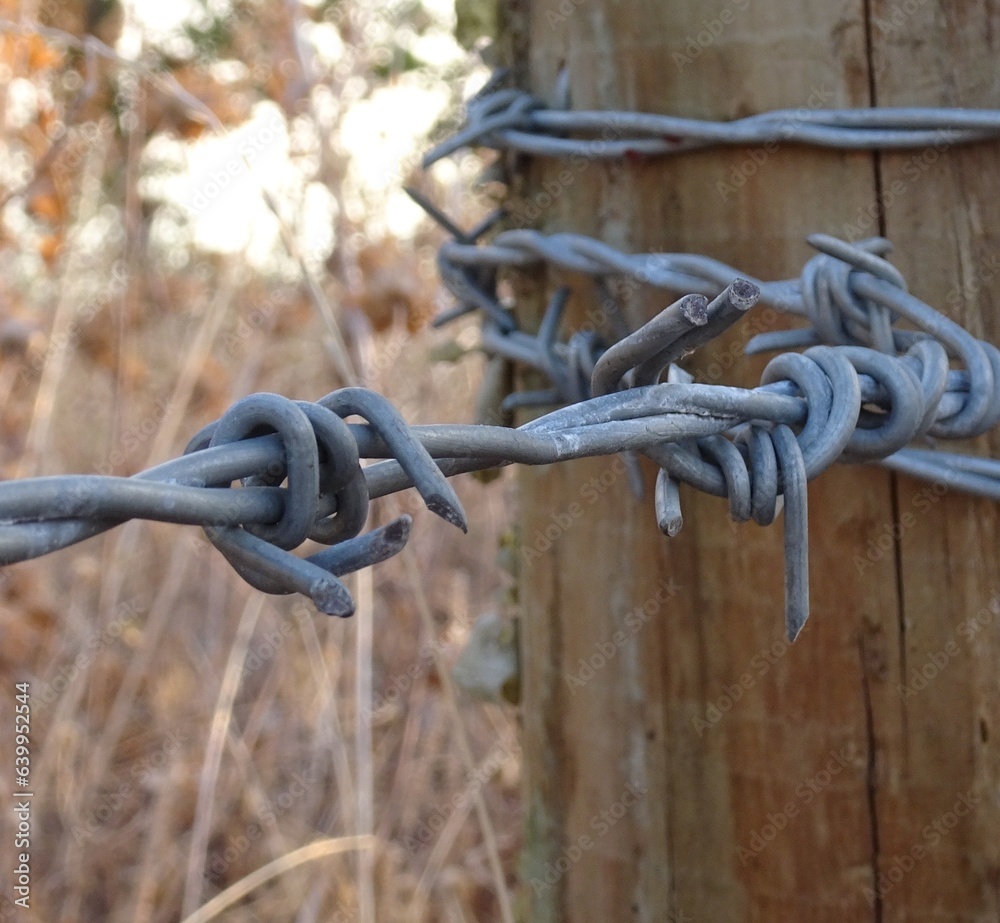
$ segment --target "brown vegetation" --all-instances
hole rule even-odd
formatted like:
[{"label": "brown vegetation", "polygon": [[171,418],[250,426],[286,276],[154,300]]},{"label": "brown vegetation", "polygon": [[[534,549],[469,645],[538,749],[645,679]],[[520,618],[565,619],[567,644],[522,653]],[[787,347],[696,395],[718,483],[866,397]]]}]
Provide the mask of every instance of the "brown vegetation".
[{"label": "brown vegetation", "polygon": [[[470,517],[470,538],[438,521],[407,494],[373,506],[373,525],[404,509],[415,513],[414,540],[401,557],[352,580],[359,616],[345,623],[321,616],[303,599],[267,597],[245,586],[196,529],[135,523],[51,557],[0,571],[0,715],[6,735],[13,724],[14,682],[31,682],[32,897],[23,921],[176,921],[229,889],[258,884],[216,917],[229,921],[496,920],[518,848],[518,734],[513,712],[458,700],[445,671],[477,613],[493,607],[504,580],[495,565],[499,535],[507,523],[511,484],[504,479],[488,489],[470,480],[457,485]],[[0,80],[2,160],[27,166],[3,174],[0,203],[0,468],[4,477],[66,472],[129,474],[180,452],[189,436],[242,395],[259,389],[313,399],[344,383],[331,350],[330,306],[368,385],[390,396],[413,422],[468,419],[479,370],[476,360],[430,365],[427,353],[451,337],[427,329],[437,293],[431,258],[438,235],[425,227],[405,241],[345,217],[343,183],[349,160],[329,143],[337,125],[316,115],[316,83],[335,89],[355,78],[370,90],[401,78],[372,67],[375,41],[391,26],[360,2],[311,5],[237,2],[229,19],[208,22],[187,60],[147,46],[138,60],[118,60],[109,48],[129,26],[113,8],[94,25],[95,3],[40,3],[36,22],[22,21],[18,2],[0,2],[0,68],[16,81]],[[146,157],[153,140],[184,141],[233,129],[265,98],[321,140],[308,181],[324,185],[336,203],[336,258],[310,252],[294,203],[279,203],[285,240],[265,264],[197,247],[187,219],[154,188],[159,176]],[[347,47],[339,64],[305,82],[290,10],[337,27]],[[0,811],[1,921],[11,909],[12,816]],[[214,63],[232,58],[247,65],[235,82],[224,83]],[[276,874],[261,883],[248,876],[277,860]],[[94,30],[104,44],[97,56],[85,50]]]}]

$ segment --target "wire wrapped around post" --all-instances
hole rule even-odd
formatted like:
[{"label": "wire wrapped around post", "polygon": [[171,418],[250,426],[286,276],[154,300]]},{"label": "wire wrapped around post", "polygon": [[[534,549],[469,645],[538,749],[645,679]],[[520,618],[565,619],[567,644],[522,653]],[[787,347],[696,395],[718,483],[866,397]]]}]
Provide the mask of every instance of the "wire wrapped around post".
[{"label": "wire wrapped around post", "polygon": [[[806,272],[843,274],[847,292],[865,292],[875,317],[890,304],[886,343],[906,352],[890,355],[864,345],[812,346],[803,353],[781,353],[768,364],[755,390],[696,383],[673,361],[707,343],[746,316],[761,299],[761,287],[737,277],[710,302],[703,294],[687,294],[611,349],[559,350],[555,334],[567,294],[556,292],[537,337],[502,335],[552,374],[553,391],[572,386],[588,395],[514,429],[481,425],[409,426],[385,398],[364,388],[344,388],[310,404],[266,393],[248,396],[194,436],[182,457],[127,478],[77,474],[0,483],[0,564],[10,564],[64,548],[134,518],[200,525],[241,577],[262,592],[307,594],[322,612],[347,617],[355,606],[340,577],[398,554],[409,538],[411,521],[408,515],[363,535],[370,500],[414,486],[430,511],[465,531],[465,515],[447,477],[514,463],[536,465],[622,452],[642,452],[661,468],[654,500],[657,523],[670,536],[681,528],[680,483],[727,499],[732,518],[770,524],[783,502],[786,556],[786,632],[794,640],[809,616],[806,482],[837,461],[885,460],[905,468],[909,442],[925,434],[960,438],[995,425],[1000,414],[1000,354],[901,289],[891,267],[868,250],[820,240],[829,261]],[[922,453],[917,461],[951,485],[1000,497],[1000,465],[974,470]],[[845,335],[876,341],[863,316],[845,312],[839,330]],[[802,297],[806,310],[816,302],[816,331],[832,322],[832,299]],[[290,553],[309,539],[330,547],[304,557]],[[900,316],[922,325],[923,331],[898,331],[890,324]],[[949,354],[965,362],[963,370],[949,370]],[[361,459],[382,459],[364,468]]]}]

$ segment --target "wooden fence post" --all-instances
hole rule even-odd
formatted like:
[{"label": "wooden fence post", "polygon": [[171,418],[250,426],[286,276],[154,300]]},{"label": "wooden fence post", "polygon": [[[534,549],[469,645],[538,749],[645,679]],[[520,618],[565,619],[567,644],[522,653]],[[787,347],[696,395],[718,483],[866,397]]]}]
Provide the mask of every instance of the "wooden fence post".
[{"label": "wooden fence post", "polygon": [[[606,458],[522,473],[521,576],[527,839],[522,870],[525,920],[547,921],[940,920],[1000,918],[1000,538],[996,506],[869,467],[837,467],[810,484],[812,619],[792,648],[783,641],[781,531],[730,523],[724,502],[684,490],[685,528],[670,541],[656,531],[650,500],[633,499],[620,463]],[[952,4],[930,0],[803,0],[711,0],[697,4],[609,0],[506,0],[504,35],[519,83],[552,104],[565,68],[574,108],[624,108],[727,120],[775,108],[910,105],[997,106],[1000,1]],[[620,163],[529,161],[511,204],[514,215],[544,230],[588,233],[628,251],[691,251],[718,257],[764,279],[792,278],[810,255],[803,238],[815,230],[855,239],[885,232],[913,291],[989,340],[999,341],[1000,144],[881,155],[769,145]],[[746,330],[704,349],[691,365],[701,380],[753,385],[764,362],[741,357]],[[602,302],[587,279],[551,275],[534,285],[573,284],[571,323],[601,322]],[[631,292],[622,299],[634,323],[667,304],[663,293]],[[755,330],[786,322],[759,308]]]}]

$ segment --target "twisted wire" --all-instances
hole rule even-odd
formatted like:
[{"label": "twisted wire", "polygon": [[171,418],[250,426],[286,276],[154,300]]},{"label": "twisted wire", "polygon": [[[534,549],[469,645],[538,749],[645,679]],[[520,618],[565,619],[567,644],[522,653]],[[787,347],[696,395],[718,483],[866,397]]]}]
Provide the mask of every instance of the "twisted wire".
[{"label": "twisted wire", "polygon": [[[769,525],[784,508],[786,632],[793,641],[809,616],[807,482],[837,461],[868,461],[1000,500],[1000,461],[907,446],[915,439],[970,438],[1000,423],[1000,352],[908,292],[903,276],[884,258],[890,243],[879,237],[851,244],[821,234],[808,239],[820,253],[806,264],[799,279],[767,282],[744,276],[718,260],[694,254],[626,254],[584,235],[503,230],[482,244],[501,212],[465,233],[419,193],[410,193],[452,235],[437,255],[441,278],[459,303],[435,323],[482,311],[484,351],[539,370],[549,380],[546,389],[509,395],[506,407],[566,404],[516,429],[482,425],[409,426],[385,398],[364,388],[343,388],[311,404],[262,393],[244,399],[193,437],[183,456],[128,478],[76,474],[0,483],[0,566],[63,549],[135,518],[199,525],[240,576],[263,593],[303,593],[328,615],[348,616],[355,606],[340,577],[398,554],[408,541],[412,520],[407,514],[364,534],[371,500],[414,486],[431,512],[466,531],[466,517],[447,477],[515,463],[537,465],[619,453],[643,453],[659,467],[653,504],[660,530],[674,536],[683,524],[680,483],[727,499],[732,518]],[[545,155],[615,157],[631,153],[671,153],[711,145],[782,140],[836,147],[883,148],[980,140],[1000,135],[1000,111],[948,109],[776,112],[724,124],[637,113],[555,112],[495,79],[468,106],[468,126],[426,157],[427,164],[470,143]],[[620,338],[608,347],[596,333],[580,331],[560,342],[559,331],[570,291],[555,291],[536,334],[523,332],[497,292],[498,272],[547,264],[605,279],[618,276],[683,295],[634,333],[614,314]],[[805,347],[802,353],[782,352],[769,362],[755,390],[697,383],[676,362],[736,324],[760,301],[803,318],[807,327],[759,334],[746,346],[749,353]],[[302,557],[291,553],[309,540],[328,547]],[[601,139],[569,139],[545,134],[599,132]]]},{"label": "twisted wire", "polygon": [[[42,477],[0,484],[0,564],[7,565],[62,549],[134,518],[198,525],[246,582],[267,593],[304,593],[325,613],[344,616],[353,613],[353,602],[338,577],[392,556],[405,545],[412,520],[406,515],[366,535],[358,534],[365,523],[370,499],[415,486],[429,510],[465,531],[465,512],[445,476],[513,463],[545,464],[651,445],[658,441],[723,432],[752,409],[765,406],[782,419],[800,420],[804,415],[800,400],[781,395],[740,395],[707,414],[688,396],[664,394],[662,386],[592,407],[588,419],[555,422],[544,417],[516,431],[500,427],[455,425],[409,427],[384,397],[359,387],[335,391],[314,404],[292,401],[275,394],[256,394],[239,401],[220,419],[195,435],[183,456],[128,478],[88,475]],[[301,559],[289,552],[309,539],[331,546]],[[361,458],[389,460],[363,468]],[[343,418],[357,415],[367,422],[347,424]]]},{"label": "twisted wire", "polygon": [[600,159],[619,159],[623,157],[671,155],[714,146],[795,143],[835,149],[886,150],[971,143],[1000,137],[1000,110],[953,107],[922,107],[847,109],[822,109],[806,108],[777,110],[726,122],[617,110],[573,111],[548,107],[524,90],[504,87],[505,72],[497,71],[480,92],[467,102],[465,124],[451,137],[428,152],[422,161],[425,167],[466,146],[479,146],[545,157]]},{"label": "twisted wire", "polygon": [[[481,425],[409,426],[385,398],[361,387],[338,390],[313,403],[292,401],[275,394],[255,394],[236,403],[223,417],[195,434],[182,457],[127,478],[81,475],[37,478],[0,484],[0,564],[9,564],[69,546],[135,517],[198,525],[244,580],[265,593],[305,593],[322,612],[343,616],[353,613],[353,600],[339,577],[397,554],[410,537],[409,515],[362,535],[371,500],[414,486],[430,511],[465,531],[465,515],[448,476],[515,463],[537,465],[622,452],[640,452],[660,466],[654,500],[657,522],[669,536],[681,528],[680,483],[727,498],[733,519],[770,524],[783,504],[786,553],[786,631],[794,640],[809,616],[806,482],[839,460],[899,459],[908,443],[920,434],[965,435],[997,422],[998,353],[924,305],[910,305],[897,278],[866,250],[818,239],[828,261],[811,267],[809,278],[841,273],[834,252],[868,267],[848,272],[848,292],[866,292],[876,316],[884,305],[927,328],[901,355],[889,355],[865,345],[816,346],[772,358],[755,390],[697,383],[673,362],[742,319],[762,298],[759,285],[737,278],[711,301],[697,293],[688,294],[608,350],[578,338],[579,346],[558,353],[556,333],[569,294],[557,291],[536,336],[495,331],[496,341],[550,372],[554,388],[585,390],[588,396],[514,429]],[[973,477],[999,498],[997,470],[981,458],[955,468],[954,484]],[[843,312],[842,337],[868,330],[861,316]],[[813,310],[817,330],[832,317],[833,296]],[[304,557],[290,553],[309,539],[330,547]],[[915,464],[938,471],[934,458],[923,451]],[[965,370],[949,370],[949,352],[965,361]],[[364,468],[361,459],[383,459]],[[979,388],[993,389],[983,402]],[[867,271],[893,278],[893,285]],[[892,301],[879,286],[892,289]]]},{"label": "twisted wire", "polygon": [[[902,276],[883,256],[891,249],[890,241],[877,237],[850,244],[827,235],[815,234],[807,239],[820,253],[807,262],[799,279],[766,282],[743,276],[759,293],[759,299],[784,312],[805,317],[809,326],[758,334],[747,344],[747,354],[823,344],[870,347],[903,359],[905,367],[918,376],[929,400],[920,436],[960,439],[978,436],[1000,423],[1000,352],[910,293]],[[620,276],[654,288],[714,297],[743,275],[734,268],[707,256],[675,253],[625,254],[606,244],[578,234],[545,234],[532,230],[501,231],[485,244],[445,241],[440,250],[438,262],[470,270],[485,267],[527,268],[543,264],[599,277]],[[580,391],[563,383],[573,377],[567,355],[577,347],[555,343],[554,335],[566,303],[562,294],[550,304],[538,335],[533,337],[513,328],[512,314],[503,328],[487,315],[483,335],[485,349],[548,373],[553,385],[547,391],[516,396],[508,407],[581,400]],[[659,351],[635,363],[634,383],[650,384],[685,353],[711,340],[744,313],[731,306],[708,322],[687,321],[691,329]],[[891,466],[925,478],[931,465],[936,477],[964,490],[998,498],[1000,463],[991,462],[986,482],[981,474],[957,469],[950,454],[919,458],[908,451],[892,460]],[[684,300],[608,351],[627,367],[643,348],[640,341],[657,336],[658,324],[683,323]],[[450,289],[464,309],[475,310],[467,283]],[[590,334],[588,357],[602,351]],[[909,322],[916,330],[894,327],[900,319]],[[962,368],[950,370],[949,359],[957,359]]]},{"label": "twisted wire", "polygon": [[[1000,351],[909,293],[903,275],[883,257],[892,249],[889,240],[877,237],[851,244],[820,233],[807,238],[819,254],[808,261],[798,279],[765,282],[740,275],[736,269],[710,257],[679,253],[627,254],[584,235],[523,230],[500,231],[484,244],[466,234],[443,243],[437,259],[458,306],[435,322],[439,324],[489,303],[483,322],[483,350],[542,372],[550,383],[545,389],[509,395],[505,409],[567,403],[571,414],[581,412],[585,398],[653,386],[664,377],[671,386],[690,386],[693,378],[675,363],[737,323],[759,300],[809,321],[806,327],[758,334],[746,345],[747,354],[806,347],[805,352],[780,354],[766,366],[760,389],[804,399],[810,408],[797,433],[773,416],[746,422],[727,432],[637,447],[659,467],[654,497],[658,526],[671,537],[681,529],[680,482],[728,499],[732,518],[770,524],[784,503],[786,555],[786,627],[790,639],[798,634],[808,615],[806,482],[835,461],[870,461],[956,489],[1000,500],[1000,461],[912,447],[910,441],[977,437],[1000,423]],[[569,295],[567,288],[554,292],[536,334],[523,333],[496,297],[496,271],[547,265],[603,279],[614,276],[684,295],[640,328],[607,347],[595,333],[577,333],[561,344],[556,337]],[[475,274],[489,269],[492,290],[475,292]],[[418,199],[436,221],[446,224],[438,209]],[[902,319],[911,329],[894,326]]]}]

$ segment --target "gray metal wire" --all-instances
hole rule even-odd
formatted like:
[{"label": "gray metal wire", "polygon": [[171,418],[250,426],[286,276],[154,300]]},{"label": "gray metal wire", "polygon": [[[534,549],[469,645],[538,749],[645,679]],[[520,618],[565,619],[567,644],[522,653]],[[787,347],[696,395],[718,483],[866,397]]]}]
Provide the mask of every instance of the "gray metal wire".
[{"label": "gray metal wire", "polygon": [[970,143],[1000,137],[1000,110],[951,107],[922,107],[851,109],[820,109],[806,108],[778,110],[727,122],[711,121],[656,114],[609,110],[596,111],[553,109],[523,90],[505,87],[506,72],[500,69],[467,104],[465,125],[453,136],[430,151],[422,160],[425,167],[464,147],[474,145],[544,157],[614,159],[631,156],[663,156],[719,145],[756,145],[776,143],[793,143],[840,149],[884,150]]},{"label": "gray metal wire", "polygon": [[[370,500],[414,486],[431,511],[464,530],[467,522],[448,476],[516,463],[534,465],[623,452],[642,452],[660,467],[654,503],[658,525],[671,536],[681,528],[680,482],[728,499],[732,518],[770,524],[783,502],[786,555],[786,631],[794,640],[809,616],[806,482],[837,461],[887,460],[893,467],[1000,499],[1000,464],[986,459],[971,460],[904,447],[924,434],[961,438],[985,431],[1000,420],[1000,353],[904,291],[897,271],[876,254],[886,247],[880,240],[855,247],[821,236],[812,242],[824,252],[807,266],[800,285],[732,279],[712,301],[700,293],[686,294],[633,334],[606,350],[591,340],[575,348],[556,339],[567,292],[555,293],[537,336],[487,323],[483,339],[489,349],[549,372],[554,397],[586,390],[586,396],[515,429],[481,425],[408,426],[386,399],[364,388],[343,388],[312,404],[263,393],[246,398],[193,437],[184,456],[129,478],[73,475],[0,483],[0,564],[9,564],[67,547],[135,517],[198,525],[244,579],[265,593],[305,593],[323,612],[343,616],[353,613],[353,602],[339,576],[389,558],[405,545],[412,524],[408,515],[362,536]],[[695,383],[673,360],[705,344],[748,314],[766,291],[794,298],[813,323],[811,336],[830,335],[846,342],[776,356],[754,390]],[[529,254],[563,258],[579,269],[597,252],[620,270],[648,264],[593,248],[569,249],[542,238],[521,236]],[[722,264],[691,257],[683,273],[686,282],[698,266],[721,278]],[[476,248],[487,268],[510,252],[497,244]],[[290,552],[309,538],[331,547],[301,559]],[[902,316],[920,328],[906,333],[891,325]],[[467,249],[460,265],[482,269]],[[898,352],[890,355],[869,346],[879,341]],[[950,370],[949,355],[964,368]],[[361,459],[383,459],[364,468]]]},{"label": "gray metal wire", "polygon": [[[409,536],[410,518],[405,516],[365,536],[358,535],[366,520],[369,500],[413,486],[431,511],[464,530],[466,517],[445,476],[514,463],[544,464],[650,446],[659,442],[725,432],[734,424],[764,412],[778,419],[801,422],[805,414],[802,399],[754,392],[713,393],[707,405],[699,398],[705,386],[692,386],[682,395],[660,386],[589,401],[579,417],[549,415],[516,430],[499,427],[454,425],[409,427],[384,397],[359,387],[336,391],[314,404],[292,401],[274,394],[255,394],[235,404],[223,418],[195,435],[184,456],[128,478],[87,475],[46,477],[0,483],[0,564],[6,565],[62,549],[134,518],[200,525],[237,571],[256,588],[271,593],[299,592],[311,597],[321,611],[342,616],[353,612],[353,602],[338,577],[396,554]],[[332,546],[326,550],[301,559],[288,552],[309,538]],[[359,459],[392,459],[363,469]],[[344,418],[357,415],[368,422],[346,425]]]},{"label": "gray metal wire", "polygon": [[[507,408],[566,404],[516,429],[481,425],[409,426],[384,397],[359,387],[335,391],[313,404],[269,394],[251,395],[194,436],[182,457],[125,479],[81,474],[0,483],[0,566],[65,548],[134,518],[197,524],[246,582],[267,593],[305,593],[322,612],[347,617],[355,606],[340,577],[395,555],[406,545],[412,524],[409,515],[362,535],[371,500],[414,486],[432,512],[465,531],[465,515],[447,477],[515,463],[535,465],[617,453],[643,453],[659,466],[654,502],[657,524],[670,536],[681,528],[680,483],[727,499],[733,519],[770,524],[784,506],[787,636],[793,641],[809,616],[807,482],[837,461],[872,461],[949,486],[1000,500],[1000,462],[912,446],[913,441],[977,436],[1000,423],[1000,352],[908,292],[902,275],[884,258],[890,243],[880,237],[851,244],[820,234],[808,240],[819,251],[796,280],[768,282],[753,279],[710,257],[687,254],[627,254],[582,235],[503,230],[482,244],[500,213],[465,233],[418,193],[410,192],[451,235],[438,254],[442,279],[459,301],[438,323],[481,309],[485,351],[542,371],[550,384],[543,391],[510,395]],[[668,153],[716,144],[784,140],[838,147],[878,148],[979,140],[1000,135],[1000,112],[949,109],[780,112],[722,124],[630,113],[557,113],[494,81],[470,103],[468,127],[428,155],[428,163],[470,142],[539,154],[614,157],[630,152]],[[497,294],[498,270],[548,264],[605,279],[616,275],[683,295],[655,318],[609,347],[593,332],[558,339],[569,291],[555,291],[537,333],[524,333]],[[808,347],[772,358],[755,390],[697,383],[675,362],[736,324],[760,301],[807,319],[808,327],[755,336],[748,352]],[[571,140],[544,133],[605,131],[600,140]],[[308,539],[329,547],[303,558],[290,553]],[[607,140],[608,127],[635,138]]]},{"label": "gray metal wire", "polygon": [[[809,321],[808,327],[758,334],[747,344],[747,353],[821,345],[868,347],[902,358],[908,369],[920,376],[931,402],[919,436],[959,439],[972,438],[992,429],[1000,420],[1000,352],[907,291],[905,279],[883,256],[892,249],[889,240],[875,237],[852,244],[819,233],[808,240],[820,253],[806,264],[799,279],[768,282],[747,279],[759,292],[760,301]],[[589,395],[582,370],[588,373],[603,350],[593,334],[561,344],[554,340],[567,296],[555,296],[536,337],[512,328],[512,314],[504,311],[506,324],[497,323],[496,313],[503,310],[492,291],[476,291],[470,273],[456,281],[462,272],[503,267],[526,268],[543,264],[601,277],[615,275],[669,291],[715,297],[742,274],[718,260],[694,254],[627,254],[577,233],[546,235],[534,230],[502,231],[486,244],[447,241],[438,252],[444,278],[461,305],[444,319],[488,303],[494,306],[484,317],[483,343],[486,350],[547,373],[552,385],[544,392],[514,396],[508,407],[578,401]],[[608,351],[627,367],[665,324],[687,324],[689,329],[663,349],[635,364],[631,382],[650,385],[686,352],[709,341],[742,313],[735,307],[705,323],[683,319],[683,301]],[[959,489],[1000,499],[1000,462],[986,460],[973,472],[955,464],[955,454],[919,455],[905,451],[883,461],[895,469],[949,483]],[[949,356],[961,362],[961,370],[949,369]],[[893,326],[898,320],[908,321],[915,330]]]},{"label": "gray metal wire", "polygon": [[[733,519],[771,523],[782,498],[785,502],[786,569],[786,625],[790,639],[796,636],[808,615],[805,483],[836,460],[873,462],[962,491],[1000,500],[1000,461],[910,446],[910,442],[972,438],[1000,423],[1000,352],[907,291],[904,277],[883,257],[892,247],[883,237],[851,244],[819,233],[808,240],[820,253],[806,264],[799,279],[768,282],[741,277],[736,269],[712,258],[691,254],[626,254],[584,235],[516,230],[499,232],[484,244],[465,233],[443,243],[438,258],[444,281],[460,303],[436,322],[445,322],[472,310],[483,309],[483,350],[544,373],[550,383],[544,390],[511,394],[503,404],[507,409],[568,403],[569,409],[548,416],[564,422],[566,414],[586,414],[587,398],[657,385],[663,377],[673,388],[691,386],[692,378],[674,363],[736,323],[759,300],[809,321],[808,327],[758,334],[745,347],[750,353],[808,346],[805,352],[780,354],[767,365],[759,391],[803,398],[810,407],[806,419],[790,424],[767,415],[743,422],[725,433],[635,447],[660,466],[655,493],[656,518],[664,534],[675,535],[681,527],[680,482],[728,499]],[[530,269],[543,264],[604,279],[614,276],[673,292],[690,292],[608,349],[594,332],[575,333],[564,343],[557,336],[569,294],[564,288],[554,293],[536,334],[523,333],[496,296],[497,269]],[[445,228],[454,226],[424,197],[414,197]],[[791,447],[789,425],[797,428],[797,451]],[[902,319],[911,329],[894,326]]]}]

